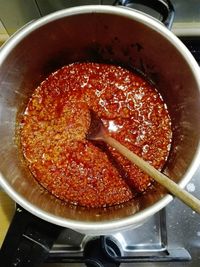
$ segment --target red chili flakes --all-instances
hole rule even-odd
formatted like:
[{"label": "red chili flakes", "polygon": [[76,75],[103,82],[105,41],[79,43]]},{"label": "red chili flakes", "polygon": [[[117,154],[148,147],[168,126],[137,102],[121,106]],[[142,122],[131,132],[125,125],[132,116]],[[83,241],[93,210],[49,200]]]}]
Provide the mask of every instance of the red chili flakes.
[{"label": "red chili flakes", "polygon": [[85,139],[90,123],[89,109],[93,109],[103,121],[110,134],[119,141],[158,169],[162,168],[168,156],[172,134],[171,129],[171,124],[167,109],[161,97],[153,86],[143,78],[135,73],[115,65],[92,63],[75,63],[64,67],[51,75],[36,88],[26,108],[21,125],[21,142],[25,159],[33,175],[39,183],[55,196],[67,202],[88,207],[102,207],[115,205],[128,201],[147,189],[151,183],[151,179],[112,148],[101,144],[97,145]]}]

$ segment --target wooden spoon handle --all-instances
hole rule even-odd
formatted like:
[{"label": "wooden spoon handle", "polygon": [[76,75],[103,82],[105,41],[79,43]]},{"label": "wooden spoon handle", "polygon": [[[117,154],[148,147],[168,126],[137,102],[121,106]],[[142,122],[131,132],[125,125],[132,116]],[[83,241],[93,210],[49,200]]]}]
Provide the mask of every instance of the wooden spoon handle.
[{"label": "wooden spoon handle", "polygon": [[103,140],[118,151],[129,160],[136,165],[151,177],[167,189],[168,191],[181,200],[195,211],[200,214],[200,200],[195,197],[180,187],[180,186],[163,174],[156,169],[147,162],[128,149],[116,140],[109,136],[105,135],[104,134]]}]

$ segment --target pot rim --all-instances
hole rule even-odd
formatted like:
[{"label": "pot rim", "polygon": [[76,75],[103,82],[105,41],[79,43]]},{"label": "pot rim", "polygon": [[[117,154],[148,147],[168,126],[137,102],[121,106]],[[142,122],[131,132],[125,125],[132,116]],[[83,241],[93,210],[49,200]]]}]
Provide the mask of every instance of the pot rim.
[{"label": "pot rim", "polygon": [[[192,72],[197,82],[199,88],[200,88],[199,67],[192,55],[182,42],[169,30],[159,21],[141,12],[131,9],[112,6],[96,5],[89,5],[85,6],[74,7],[55,12],[27,24],[16,32],[2,47],[0,50],[0,66],[9,53],[11,52],[13,48],[31,32],[39,28],[48,23],[65,17],[83,14],[94,13],[103,13],[122,16],[131,19],[135,20],[146,25],[150,28],[156,31],[161,35],[165,37],[169,42],[173,44],[189,64]],[[172,201],[173,197],[168,194],[158,201],[149,207],[145,209],[127,217],[109,221],[92,222],[86,221],[78,221],[56,216],[39,208],[32,204],[15,191],[3,177],[3,176],[0,172],[0,184],[2,187],[10,197],[25,209],[37,216],[47,221],[61,226],[79,230],[80,231],[90,231],[94,230],[98,232],[102,230],[111,231],[116,230],[140,223],[163,208]],[[194,174],[198,166],[198,160],[200,156],[200,143],[199,141],[194,158],[184,176],[179,184],[182,189],[187,184]]]}]

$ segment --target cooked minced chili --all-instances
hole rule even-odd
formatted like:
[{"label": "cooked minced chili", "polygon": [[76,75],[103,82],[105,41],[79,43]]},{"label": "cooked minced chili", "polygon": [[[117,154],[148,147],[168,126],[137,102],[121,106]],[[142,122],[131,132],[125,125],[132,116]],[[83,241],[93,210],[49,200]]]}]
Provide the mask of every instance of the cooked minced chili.
[{"label": "cooked minced chili", "polygon": [[154,86],[138,74],[116,65],[93,63],[75,63],[66,66],[53,73],[36,88],[27,105],[21,124],[21,141],[24,157],[32,174],[41,185],[58,198],[73,204],[89,207],[105,207],[123,203],[137,196],[137,194],[145,191],[151,183],[151,178],[136,167],[112,148],[102,144],[96,144],[86,139],[86,135],[90,124],[90,116],[88,110],[92,109],[102,120],[110,135],[115,138],[128,148],[160,170],[166,161],[169,151],[171,139],[171,127],[170,118],[165,104]]}]

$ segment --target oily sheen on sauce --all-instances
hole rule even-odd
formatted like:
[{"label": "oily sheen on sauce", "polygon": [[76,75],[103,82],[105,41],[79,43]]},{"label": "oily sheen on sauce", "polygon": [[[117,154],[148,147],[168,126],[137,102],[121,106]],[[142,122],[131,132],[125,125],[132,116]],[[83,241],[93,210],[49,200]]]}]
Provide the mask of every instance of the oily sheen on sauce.
[{"label": "oily sheen on sauce", "polygon": [[89,109],[93,109],[102,120],[110,135],[158,169],[162,168],[168,156],[172,134],[171,129],[171,123],[167,108],[162,98],[154,86],[141,76],[136,73],[116,65],[93,63],[74,63],[66,66],[53,73],[36,88],[28,102],[21,123],[20,137],[24,158],[32,174],[38,182],[52,194],[60,199],[72,204],[89,207],[105,207],[120,204],[135,198],[139,194],[145,192],[151,184],[151,178],[136,167],[112,148],[100,143],[96,144],[86,139],[86,134],[90,125],[90,116]]}]

